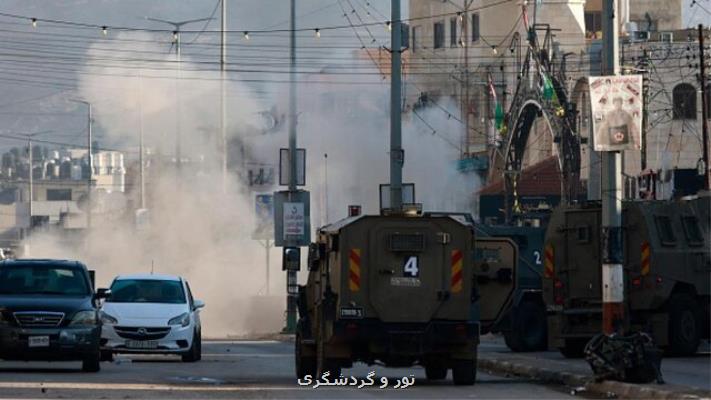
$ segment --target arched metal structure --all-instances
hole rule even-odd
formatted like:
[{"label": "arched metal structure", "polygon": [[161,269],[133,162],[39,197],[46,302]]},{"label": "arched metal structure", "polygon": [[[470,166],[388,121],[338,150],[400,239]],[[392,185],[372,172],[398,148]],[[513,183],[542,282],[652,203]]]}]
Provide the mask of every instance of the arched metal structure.
[{"label": "arched metal structure", "polygon": [[[529,34],[528,53],[521,68],[519,82],[505,121],[508,134],[503,143],[500,164],[503,164],[503,176],[506,192],[505,207],[506,219],[510,222],[515,214],[519,211],[516,187],[521,170],[531,129],[537,117],[543,117],[547,124],[553,141],[557,147],[561,186],[561,202],[569,203],[577,198],[580,185],[580,139],[577,130],[575,103],[570,102],[565,85],[565,59],[561,60],[563,67],[556,71],[552,68],[554,64],[550,54],[551,37],[549,26],[543,26],[546,31],[546,37],[543,47],[539,48],[535,34]],[[531,28],[533,32],[541,26],[537,25]],[[546,84],[549,88],[547,94]]]}]

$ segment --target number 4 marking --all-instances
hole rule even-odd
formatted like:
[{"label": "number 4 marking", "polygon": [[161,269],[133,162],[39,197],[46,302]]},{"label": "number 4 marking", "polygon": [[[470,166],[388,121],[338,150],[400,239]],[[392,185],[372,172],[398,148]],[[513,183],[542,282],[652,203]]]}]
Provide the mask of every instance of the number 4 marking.
[{"label": "number 4 marking", "polygon": [[405,276],[414,277],[418,277],[419,275],[418,260],[418,256],[409,256],[405,261],[403,269],[404,273],[402,274]]}]

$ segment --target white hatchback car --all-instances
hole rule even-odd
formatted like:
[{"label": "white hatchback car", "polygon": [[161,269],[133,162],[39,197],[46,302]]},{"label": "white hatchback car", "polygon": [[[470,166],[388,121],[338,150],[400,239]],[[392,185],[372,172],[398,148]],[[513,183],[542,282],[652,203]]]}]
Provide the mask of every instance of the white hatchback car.
[{"label": "white hatchback car", "polygon": [[188,282],[177,276],[148,274],[117,276],[112,283],[100,313],[103,324],[101,339],[102,360],[111,360],[114,353],[141,353],[180,354],[184,362],[193,362],[201,360],[201,328],[199,311],[205,304],[199,300],[194,300]]}]

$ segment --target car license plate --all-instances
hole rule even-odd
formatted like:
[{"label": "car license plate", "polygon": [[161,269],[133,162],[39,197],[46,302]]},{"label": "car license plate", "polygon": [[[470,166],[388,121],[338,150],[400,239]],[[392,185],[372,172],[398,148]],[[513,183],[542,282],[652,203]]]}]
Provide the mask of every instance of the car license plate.
[{"label": "car license plate", "polygon": [[128,340],[126,343],[126,347],[134,349],[155,349],[159,346],[157,341],[140,341]]},{"label": "car license plate", "polygon": [[50,341],[49,336],[30,336],[28,339],[28,347],[49,347],[50,343]]}]

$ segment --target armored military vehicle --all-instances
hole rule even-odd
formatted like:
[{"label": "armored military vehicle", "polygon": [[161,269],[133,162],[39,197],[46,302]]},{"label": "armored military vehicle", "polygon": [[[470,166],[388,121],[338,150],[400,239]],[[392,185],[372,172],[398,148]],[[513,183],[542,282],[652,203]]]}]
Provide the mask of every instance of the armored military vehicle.
[{"label": "armored military vehicle", "polygon": [[494,322],[489,330],[494,333],[502,333],[506,344],[511,350],[517,352],[537,351],[547,349],[547,337],[546,312],[543,300],[541,287],[543,270],[543,245],[546,228],[532,225],[526,226],[502,225],[486,226],[477,224],[476,228],[477,240],[477,247],[483,242],[483,238],[511,238],[517,246],[519,256],[515,264],[517,282],[514,294],[510,303],[505,309],[501,317]]},{"label": "armored military vehicle", "polygon": [[300,316],[297,326],[295,348],[297,376],[329,374],[338,376],[342,367],[350,367],[356,360],[370,364],[381,362],[387,366],[402,367],[418,364],[424,366],[427,379],[445,379],[450,368],[454,384],[470,385],[475,382],[480,320],[471,318],[481,299],[487,299],[487,305],[477,314],[483,322],[498,317],[503,304],[510,301],[515,281],[511,264],[516,255],[504,260],[501,252],[509,254],[516,245],[507,240],[508,247],[493,243],[475,267],[474,260],[474,234],[472,225],[452,216],[440,215],[403,214],[398,215],[354,216],[321,228],[318,232],[317,241],[310,246],[308,262],[309,272],[307,284],[299,287],[298,311]]},{"label": "armored military vehicle", "polygon": [[[709,337],[709,299],[711,280],[710,233],[709,226],[711,197],[707,194],[675,201],[632,201],[623,203],[623,212],[626,324],[628,330],[641,330],[651,333],[656,343],[666,349],[667,354],[686,355],[695,353],[701,339]],[[548,227],[544,252],[543,292],[548,314],[549,345],[569,357],[581,356],[585,343],[601,329],[601,208],[599,202],[585,205],[562,207],[555,211]]]}]

